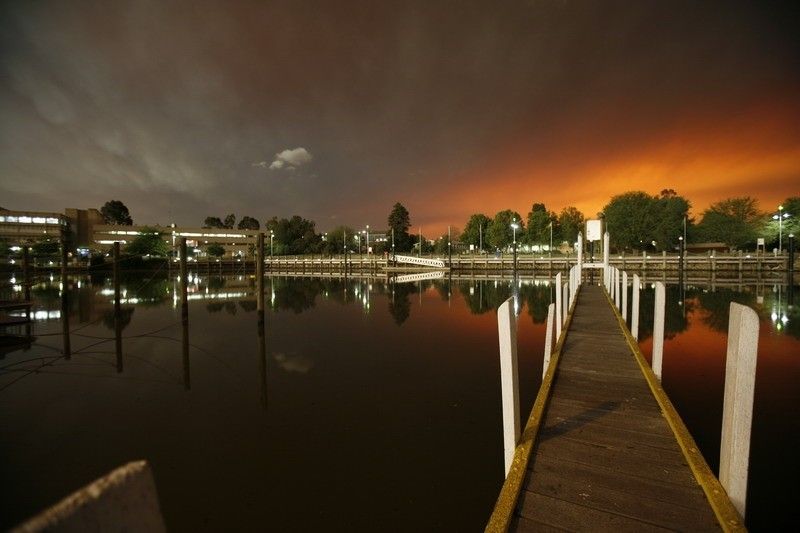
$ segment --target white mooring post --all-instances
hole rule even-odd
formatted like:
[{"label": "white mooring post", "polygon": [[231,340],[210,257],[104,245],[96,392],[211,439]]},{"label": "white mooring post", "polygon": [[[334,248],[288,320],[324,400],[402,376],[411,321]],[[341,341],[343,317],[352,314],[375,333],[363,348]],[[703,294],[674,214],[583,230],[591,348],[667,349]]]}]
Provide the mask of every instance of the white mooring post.
[{"label": "white mooring post", "polygon": [[603,263],[606,268],[609,264],[610,252],[610,237],[608,232],[605,232],[603,238]]},{"label": "white mooring post", "polygon": [[555,305],[551,303],[548,307],[548,312],[546,324],[545,346],[544,350],[543,369],[543,378],[547,371],[550,363],[550,359],[553,349],[553,325],[555,310]]},{"label": "white mooring post", "polygon": [[663,282],[655,282],[655,289],[654,317],[653,332],[652,356],[651,361],[653,371],[660,382],[662,375],[664,331],[665,309],[665,286]]},{"label": "white mooring post", "polygon": [[562,326],[562,303],[561,280],[561,273],[557,273],[555,280],[556,310],[556,342],[560,338],[561,334]]},{"label": "white mooring post", "polygon": [[612,279],[613,287],[613,301],[618,310],[620,308],[619,297],[619,269],[614,267],[613,276],[613,281]]},{"label": "white mooring post", "polygon": [[627,271],[623,271],[622,276],[622,315],[623,321],[627,323],[628,297],[628,293],[627,289],[628,283],[628,276]]},{"label": "white mooring post", "polygon": [[759,320],[755,311],[748,307],[732,302],[730,308],[723,410],[719,478],[732,502],[743,517],[745,512],[754,392],[759,334]]},{"label": "white mooring post", "polygon": [[516,446],[520,436],[519,394],[518,383],[517,352],[517,336],[516,317],[514,311],[513,296],[504,302],[498,309],[498,325],[501,377],[501,383],[505,474],[507,475],[513,460]]},{"label": "white mooring post", "polygon": [[563,291],[562,304],[564,307],[562,314],[562,324],[565,324],[569,311],[569,285],[565,282],[563,286]]},{"label": "white mooring post", "polygon": [[640,282],[638,274],[634,274],[632,286],[632,297],[631,322],[631,333],[634,339],[638,340],[639,311],[640,289]]},{"label": "white mooring post", "polygon": [[622,285],[623,279],[622,272],[618,268],[617,273],[617,289],[616,287],[617,295],[617,300],[618,304],[617,307],[621,312],[622,306],[622,291],[624,286]]}]

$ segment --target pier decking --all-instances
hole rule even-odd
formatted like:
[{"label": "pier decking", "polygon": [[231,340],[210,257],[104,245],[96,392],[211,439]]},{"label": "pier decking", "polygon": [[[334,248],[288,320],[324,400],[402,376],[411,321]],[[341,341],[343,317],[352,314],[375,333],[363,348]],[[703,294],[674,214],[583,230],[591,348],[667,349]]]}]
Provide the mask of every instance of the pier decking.
[{"label": "pier decking", "polygon": [[514,461],[486,531],[544,531],[557,530],[628,531],[675,530],[708,531],[744,529],[741,519],[714,475],[710,471],[674,409],[636,347],[601,287],[582,285],[563,339],[557,349],[514,457]]}]

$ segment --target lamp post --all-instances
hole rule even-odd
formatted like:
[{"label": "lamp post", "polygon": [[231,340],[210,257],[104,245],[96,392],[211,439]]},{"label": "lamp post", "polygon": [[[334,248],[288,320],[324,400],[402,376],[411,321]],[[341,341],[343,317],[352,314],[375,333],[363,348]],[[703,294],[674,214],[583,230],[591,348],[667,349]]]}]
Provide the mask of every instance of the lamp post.
[{"label": "lamp post", "polygon": [[369,225],[366,225],[365,236],[366,234],[366,251],[368,256],[370,255],[369,240]]},{"label": "lamp post", "polygon": [[391,231],[392,242],[391,246],[392,250],[392,260],[395,261],[395,235],[394,228],[392,228]]},{"label": "lamp post", "polygon": [[513,266],[515,273],[517,268],[517,260],[516,237],[516,230],[520,227],[517,223],[515,217],[512,221],[511,226],[513,234]]},{"label": "lamp post", "polygon": [[549,255],[552,259],[553,238],[553,221],[551,220],[549,224],[550,230],[550,238]]},{"label": "lamp post", "polygon": [[272,230],[270,230],[270,255],[272,259],[273,253],[273,249],[274,231]]},{"label": "lamp post", "polygon": [[782,253],[782,222],[784,218],[787,218],[791,215],[788,213],[783,213],[784,206],[779,205],[778,209],[779,209],[778,213],[772,216],[773,220],[778,220],[779,224],[779,253]]},{"label": "lamp post", "polygon": [[452,258],[451,237],[451,226],[448,226],[448,266],[451,266],[452,262]]},{"label": "lamp post", "polygon": [[482,254],[482,223],[479,223],[479,254]]},{"label": "lamp post", "polygon": [[[789,262],[788,269],[790,273],[794,272],[794,233],[789,234]],[[791,288],[792,284],[790,280],[790,286],[789,290],[791,295]]]}]

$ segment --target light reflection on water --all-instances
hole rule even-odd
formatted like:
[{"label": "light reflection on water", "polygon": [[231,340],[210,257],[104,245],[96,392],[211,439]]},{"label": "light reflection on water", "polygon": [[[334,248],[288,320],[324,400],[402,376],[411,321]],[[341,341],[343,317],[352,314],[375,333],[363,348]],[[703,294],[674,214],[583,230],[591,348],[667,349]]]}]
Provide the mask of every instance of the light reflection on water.
[{"label": "light reflection on water", "polygon": [[[70,280],[65,303],[57,281],[47,279],[33,288],[35,342],[27,348],[6,352],[0,363],[0,469],[6,487],[16,487],[0,504],[0,527],[8,527],[119,464],[142,457],[152,462],[165,517],[171,529],[217,529],[258,525],[278,529],[310,529],[335,525],[370,530],[377,519],[391,519],[398,529],[418,529],[420,521],[435,529],[479,529],[484,525],[502,481],[502,448],[495,308],[514,294],[520,317],[519,338],[523,412],[529,410],[539,385],[546,315],[553,288],[544,280],[458,280],[436,279],[394,284],[383,279],[268,279],[265,290],[268,309],[263,327],[259,324],[252,277],[191,274],[188,326],[181,326],[179,282],[174,278],[129,277],[122,283],[120,312],[115,313],[112,280],[101,277]],[[671,286],[668,290],[663,384],[712,467],[717,469],[728,306],[732,300],[754,307],[762,318],[747,522],[753,528],[797,523],[792,506],[798,462],[792,451],[800,433],[796,412],[800,372],[797,311],[784,285],[763,285],[733,289]],[[640,332],[642,350],[649,357],[653,290],[642,292]],[[71,359],[62,359],[62,309],[68,309]],[[118,329],[121,351],[114,349]]]}]

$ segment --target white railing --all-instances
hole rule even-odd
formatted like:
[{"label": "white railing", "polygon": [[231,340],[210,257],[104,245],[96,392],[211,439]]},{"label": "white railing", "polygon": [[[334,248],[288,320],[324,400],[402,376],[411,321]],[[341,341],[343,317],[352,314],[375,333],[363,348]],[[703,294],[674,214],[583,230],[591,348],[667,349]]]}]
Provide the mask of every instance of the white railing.
[{"label": "white railing", "polygon": [[445,268],[445,263],[443,260],[423,258],[411,256],[398,255],[394,257],[396,262],[406,263],[439,268]]}]

